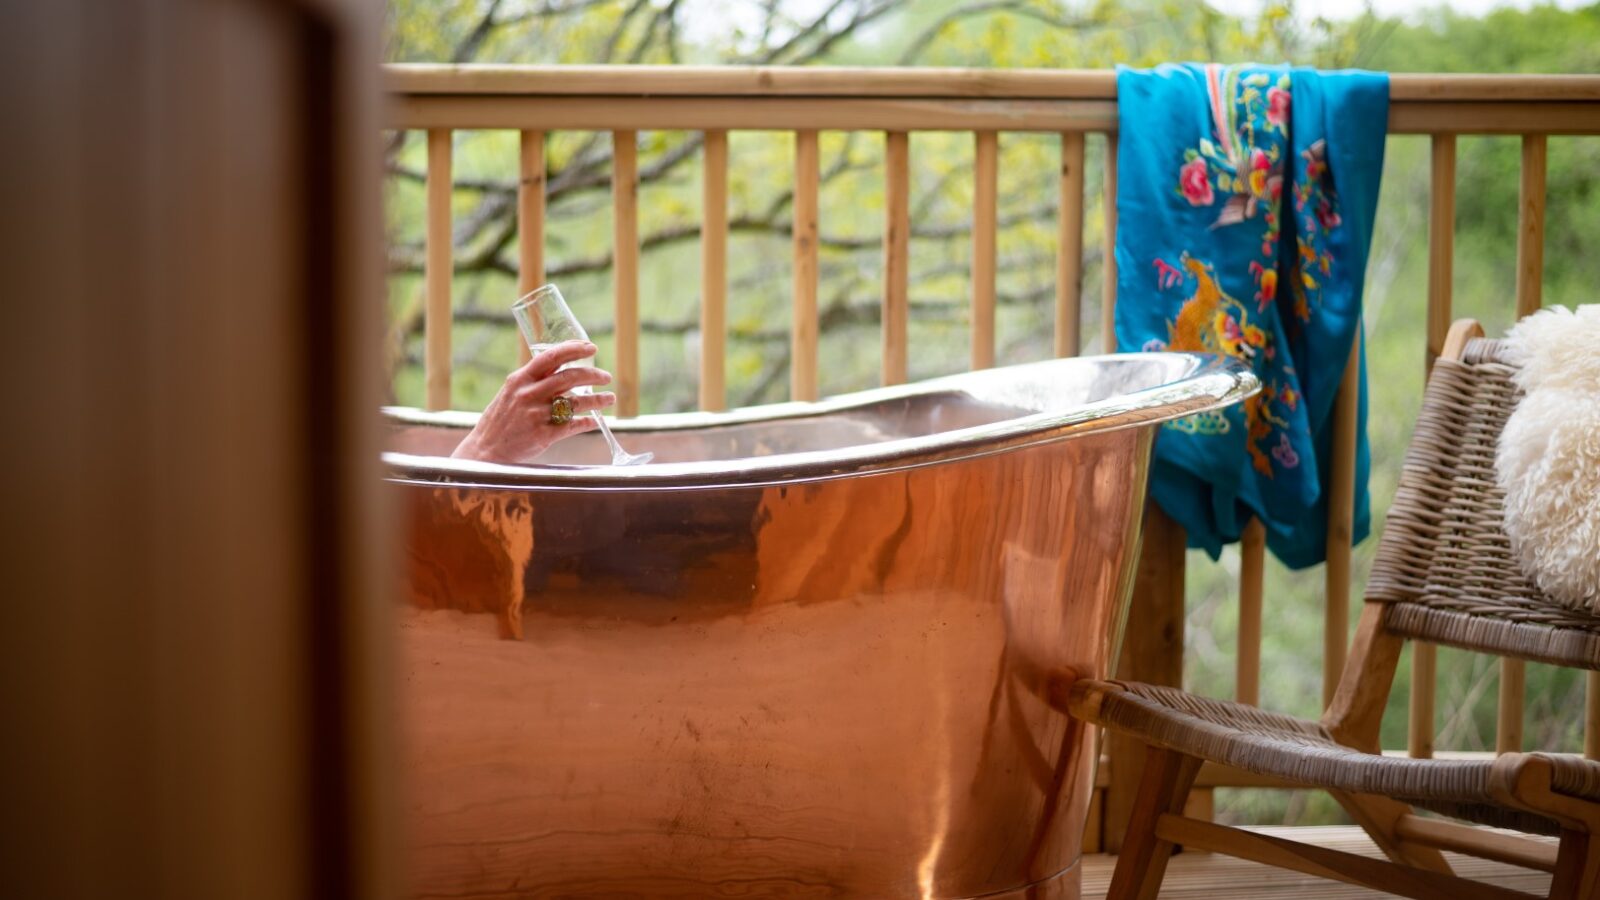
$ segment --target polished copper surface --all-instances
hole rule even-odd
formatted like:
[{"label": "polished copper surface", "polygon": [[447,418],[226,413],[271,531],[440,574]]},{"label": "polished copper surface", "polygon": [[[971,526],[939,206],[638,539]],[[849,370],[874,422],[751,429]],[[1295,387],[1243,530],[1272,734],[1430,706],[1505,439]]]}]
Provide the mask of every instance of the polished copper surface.
[{"label": "polished copper surface", "polygon": [[[409,521],[409,607],[403,616],[410,860],[418,897],[1077,897],[1079,845],[1093,776],[1092,732],[1046,702],[1050,686],[1111,671],[1131,579],[1153,422],[1186,410],[1233,401],[1255,386],[1238,370],[1174,356],[1161,365],[1107,376],[1107,360],[1072,360],[978,373],[968,391],[951,382],[847,398],[815,413],[799,407],[632,424],[626,443],[678,466],[721,460],[694,485],[684,473],[581,484],[583,469],[463,467],[432,459],[462,433],[441,421],[398,415],[390,471]],[[853,471],[791,460],[751,475],[753,450],[769,458],[832,452],[855,461]],[[945,436],[988,429],[993,445]],[[1078,383],[1099,387],[1053,403]],[[1188,377],[1205,370],[1206,400]]]}]

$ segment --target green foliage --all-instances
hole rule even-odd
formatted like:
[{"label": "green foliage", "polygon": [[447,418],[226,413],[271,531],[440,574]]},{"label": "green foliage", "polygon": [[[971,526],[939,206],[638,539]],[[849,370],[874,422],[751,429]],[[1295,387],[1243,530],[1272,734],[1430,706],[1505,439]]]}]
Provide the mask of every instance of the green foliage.
[{"label": "green foliage", "polygon": [[[1306,21],[1289,2],[1269,2],[1256,17],[1234,17],[1192,0],[1006,0],[843,0],[826,20],[812,20],[820,4],[642,0],[391,0],[391,60],[561,63],[664,62],[1087,68],[1183,61],[1258,61],[1440,72],[1600,72],[1600,5],[1570,12],[1547,6],[1470,18],[1441,8],[1406,22],[1370,15],[1344,22]],[[1424,138],[1397,137],[1389,145],[1366,298],[1375,528],[1380,528],[1421,397],[1427,269],[1428,149]],[[736,131],[730,139],[728,390],[735,404],[787,398],[792,137]],[[643,132],[640,136],[643,336],[644,411],[692,408],[698,359],[700,174],[697,134]],[[454,406],[481,408],[518,356],[507,310],[515,292],[514,196],[518,146],[510,133],[457,134],[455,204],[457,257]],[[881,134],[822,134],[821,390],[834,393],[876,384],[883,191]],[[972,135],[921,133],[912,136],[912,378],[957,371],[968,364]],[[1006,134],[1000,145],[998,360],[1009,364],[1052,354],[1058,140],[1048,135]],[[561,132],[550,137],[546,265],[608,355],[611,322],[609,136]],[[1498,332],[1512,321],[1519,148],[1516,138],[1465,138],[1459,142],[1454,308]],[[1600,220],[1600,138],[1550,139],[1545,303],[1595,302],[1600,266],[1593,238]],[[1322,572],[1290,572],[1270,561],[1266,577],[1262,702],[1271,708],[1314,717],[1321,699]],[[414,134],[393,145],[386,222],[393,250],[390,289],[394,400],[414,405],[421,400],[420,251],[424,146]],[[1231,550],[1215,563],[1196,553],[1189,558],[1186,684],[1204,694],[1232,696],[1236,633],[1237,553]],[[1482,658],[1445,651],[1439,658],[1438,746],[1482,750],[1493,745],[1495,670]],[[1534,665],[1528,671],[1527,746],[1574,749],[1581,737],[1581,678]],[[1318,823],[1340,816],[1322,794],[1238,791],[1220,793],[1220,813],[1236,821]],[[1096,336],[1103,238],[1100,192],[1103,144],[1091,139],[1087,171],[1083,335]],[[1384,728],[1384,746],[1404,747],[1409,668],[1402,666]],[[1375,540],[1356,551],[1357,592],[1370,566]]]}]

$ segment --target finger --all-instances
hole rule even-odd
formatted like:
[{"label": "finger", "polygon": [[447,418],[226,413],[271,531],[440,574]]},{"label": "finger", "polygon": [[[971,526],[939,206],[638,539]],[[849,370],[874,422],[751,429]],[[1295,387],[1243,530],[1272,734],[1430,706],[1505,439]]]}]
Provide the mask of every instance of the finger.
[{"label": "finger", "polygon": [[570,398],[574,408],[575,414],[588,414],[616,404],[616,395],[611,392],[599,392],[594,394],[576,395]]},{"label": "finger", "polygon": [[534,355],[518,372],[527,381],[536,382],[547,378],[563,366],[595,355],[597,347],[588,341],[567,341]]},{"label": "finger", "polygon": [[612,379],[610,373],[598,368],[586,366],[575,366],[560,371],[533,384],[527,392],[530,397],[540,400],[545,400],[568,393],[579,387],[604,385],[610,383]]},{"label": "finger", "polygon": [[575,417],[571,422],[559,427],[562,431],[562,438],[596,430],[601,423],[592,415],[586,415]]}]

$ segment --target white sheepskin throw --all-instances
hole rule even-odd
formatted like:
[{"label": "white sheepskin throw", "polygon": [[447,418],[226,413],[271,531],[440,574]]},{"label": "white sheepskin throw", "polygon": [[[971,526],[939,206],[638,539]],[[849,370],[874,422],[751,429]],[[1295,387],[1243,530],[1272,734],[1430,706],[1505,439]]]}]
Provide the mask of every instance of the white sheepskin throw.
[{"label": "white sheepskin throw", "polygon": [[1600,304],[1577,308],[1552,307],[1523,319],[1507,335],[1506,360],[1521,367],[1514,381],[1525,393],[1500,435],[1496,463],[1498,485],[1505,491],[1504,528],[1524,572],[1539,589],[1569,609],[1600,615]]}]

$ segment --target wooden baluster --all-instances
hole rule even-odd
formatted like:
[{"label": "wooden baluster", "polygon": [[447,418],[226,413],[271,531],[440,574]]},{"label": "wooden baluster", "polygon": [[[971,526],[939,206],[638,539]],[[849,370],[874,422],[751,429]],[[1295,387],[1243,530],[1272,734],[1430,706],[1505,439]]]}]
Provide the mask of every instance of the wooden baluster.
[{"label": "wooden baluster", "polygon": [[1118,136],[1108,131],[1104,183],[1104,219],[1105,223],[1102,312],[1102,353],[1112,353],[1116,351],[1114,315],[1118,275],[1115,257],[1117,174]]},{"label": "wooden baluster", "polygon": [[1081,350],[1081,285],[1083,226],[1085,139],[1081,131],[1061,134],[1059,225],[1057,258],[1056,311],[1054,351],[1057,357],[1076,356]]},{"label": "wooden baluster", "polygon": [[1521,659],[1501,658],[1496,734],[1496,754],[1520,752],[1523,739],[1523,705],[1525,690],[1525,665]]},{"label": "wooden baluster", "polygon": [[613,266],[615,311],[614,358],[615,389],[618,396],[617,411],[618,416],[635,416],[639,410],[639,347],[637,204],[638,181],[636,132],[629,130],[613,131]]},{"label": "wooden baluster", "polygon": [[1335,402],[1326,543],[1323,702],[1325,708],[1332,700],[1344,667],[1348,641],[1348,612],[1351,581],[1350,571],[1353,531],[1356,457],[1356,434],[1359,411],[1361,332],[1358,326]]},{"label": "wooden baluster", "polygon": [[726,406],[725,379],[726,309],[727,175],[728,141],[726,131],[707,131],[704,136],[701,266],[702,290],[701,304],[700,407],[705,410],[723,410]]},{"label": "wooden baluster", "polygon": [[[1519,319],[1539,310],[1542,305],[1543,247],[1546,189],[1547,137],[1541,134],[1523,135],[1520,187],[1516,279],[1516,314]],[[1522,659],[1502,658],[1500,664],[1496,742],[1496,753],[1520,752],[1523,737],[1525,682],[1525,663]]]},{"label": "wooden baluster", "polygon": [[428,410],[447,410],[451,402],[451,360],[453,248],[452,221],[452,130],[432,129],[427,132],[425,260],[424,360],[425,404]]},{"label": "wooden baluster", "polygon": [[819,154],[818,131],[806,130],[795,132],[795,183],[793,207],[793,278],[790,396],[796,400],[816,400],[818,396],[818,318]]},{"label": "wooden baluster", "polygon": [[[1429,236],[1429,257],[1426,324],[1425,374],[1430,372],[1434,361],[1442,353],[1452,316],[1453,251],[1456,166],[1456,137],[1452,134],[1439,134],[1432,137]],[[1418,641],[1411,644],[1412,669],[1408,720],[1408,753],[1414,758],[1431,758],[1433,754],[1437,650],[1434,644]]]},{"label": "wooden baluster", "polygon": [[[525,296],[544,284],[544,257],[543,248],[545,209],[545,135],[542,131],[525,130],[520,133],[519,179],[517,208],[519,260],[518,285],[519,296]],[[530,354],[529,348],[518,334],[519,361],[526,362]]]},{"label": "wooden baluster", "polygon": [[884,250],[885,261],[884,266],[882,382],[887,385],[902,383],[907,379],[909,227],[909,141],[906,131],[886,132],[886,216]]},{"label": "wooden baluster", "polygon": [[1414,758],[1432,758],[1434,754],[1434,742],[1435,724],[1434,720],[1436,675],[1436,645],[1415,640],[1411,643],[1412,661],[1411,695],[1409,703],[1408,754]]},{"label": "wooden baluster", "polygon": [[1427,293],[1427,351],[1425,363],[1426,371],[1430,372],[1434,361],[1442,351],[1452,318],[1454,219],[1455,215],[1456,135],[1440,134],[1432,138],[1429,234],[1429,259]]},{"label": "wooden baluster", "polygon": [[1600,672],[1590,671],[1586,673],[1585,689],[1586,711],[1584,738],[1584,754],[1587,758],[1600,760]]},{"label": "wooden baluster", "polygon": [[993,367],[995,359],[996,250],[997,244],[998,134],[992,131],[980,131],[975,134],[974,198],[972,267],[973,295],[971,346],[971,368],[978,369]]},{"label": "wooden baluster", "polygon": [[1237,635],[1236,701],[1244,704],[1260,705],[1260,672],[1265,544],[1265,528],[1259,519],[1252,518],[1246,526],[1241,536],[1240,547],[1241,559],[1238,630]]},{"label": "wooden baluster", "polygon": [[1519,319],[1540,309],[1542,305],[1542,281],[1546,195],[1547,138],[1544,134],[1523,135],[1520,188],[1516,286],[1516,312]]}]

